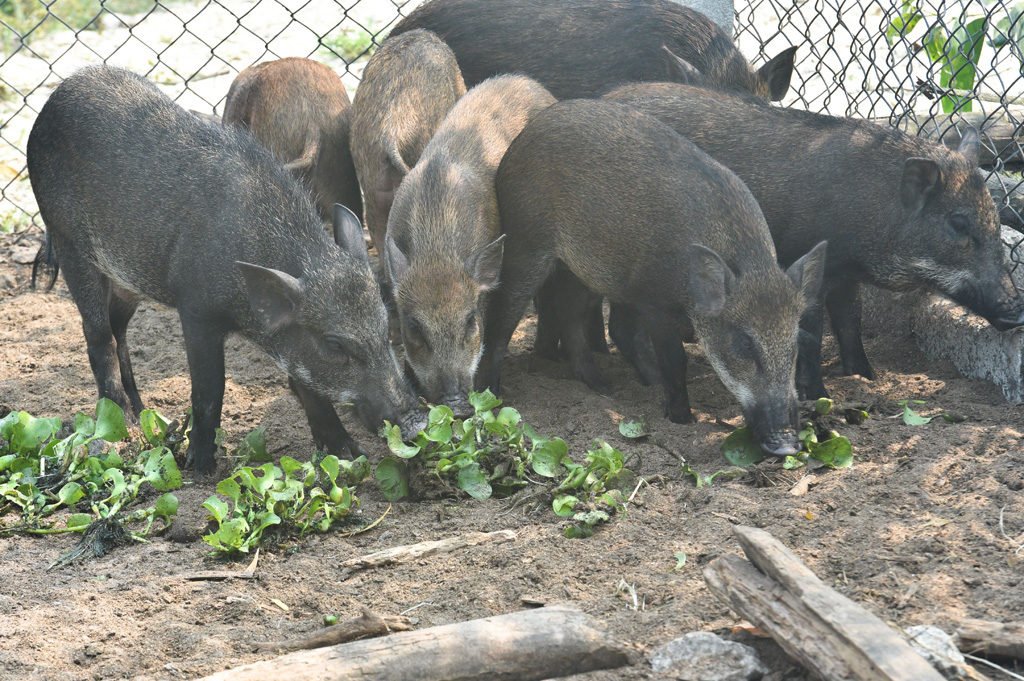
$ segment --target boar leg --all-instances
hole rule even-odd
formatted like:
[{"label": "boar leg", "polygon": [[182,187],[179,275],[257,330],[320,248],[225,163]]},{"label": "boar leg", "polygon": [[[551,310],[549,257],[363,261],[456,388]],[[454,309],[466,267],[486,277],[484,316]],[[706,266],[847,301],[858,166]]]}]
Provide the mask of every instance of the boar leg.
[{"label": "boar leg", "polygon": [[559,343],[560,339],[556,297],[564,274],[560,267],[548,277],[534,298],[537,317],[536,331],[533,350],[537,356],[550,361],[559,361],[561,357],[559,350]]},{"label": "boar leg", "polygon": [[824,319],[824,313],[821,303],[816,303],[807,308],[801,317],[798,335],[798,352],[795,384],[800,399],[816,399],[829,396],[823,382],[821,353]]},{"label": "boar leg", "polygon": [[839,346],[840,357],[845,375],[858,375],[873,381],[874,375],[864,349],[862,339],[860,283],[850,280],[843,280],[829,290],[824,301],[830,317],[832,328]]},{"label": "boar leg", "polygon": [[687,359],[680,334],[675,320],[665,320],[663,312],[657,311],[643,315],[646,321],[644,325],[648,331],[663,380],[663,387],[665,395],[665,414],[672,422],[684,424],[694,422],[689,401],[686,383]]},{"label": "boar leg", "polygon": [[657,385],[663,381],[651,341],[638,311],[633,307],[623,303],[611,303],[608,321],[608,333],[622,356],[637,372],[642,385]]},{"label": "boar leg", "polygon": [[138,301],[128,292],[113,286],[110,295],[109,312],[111,329],[114,337],[122,384],[130,401],[134,414],[136,421],[144,408],[141,399],[134,377],[126,335],[127,325],[137,309]]},{"label": "boar leg", "polygon": [[[595,294],[573,275],[570,274],[562,279],[561,286],[556,295],[556,310],[562,345],[576,377],[598,393],[606,395],[609,391],[607,383],[593,359],[591,352],[594,348],[591,343],[594,335],[592,325],[595,309],[600,317],[603,297]],[[602,315],[601,320],[601,334],[603,339],[604,332]]]},{"label": "boar leg", "polygon": [[552,257],[518,250],[512,240],[504,250],[501,274],[501,285],[491,293],[488,302],[484,333],[484,348],[474,381],[477,390],[488,388],[497,395],[500,391],[500,368],[508,345],[530,301],[539,290],[554,268],[555,262]]},{"label": "boar leg", "polygon": [[305,412],[317,450],[343,458],[355,458],[361,455],[368,456],[367,452],[350,436],[340,421],[332,404],[327,400],[311,392],[290,376],[287,383],[298,398]]},{"label": "boar leg", "polygon": [[197,473],[205,475],[215,473],[216,465],[215,454],[216,450],[215,433],[220,426],[225,385],[224,342],[227,334],[209,322],[190,318],[182,314],[181,321],[191,381],[192,427],[189,447],[186,459],[186,468],[193,467]]},{"label": "boar leg", "polygon": [[[97,385],[99,398],[107,398],[114,402],[131,418],[138,416],[133,411],[133,406],[122,382],[122,370],[119,364],[117,344],[111,325],[111,317],[109,305],[111,284],[108,278],[81,258],[73,257],[61,257],[61,265],[68,288],[80,312],[90,365]],[[57,254],[74,254],[73,250],[57,244]]]}]

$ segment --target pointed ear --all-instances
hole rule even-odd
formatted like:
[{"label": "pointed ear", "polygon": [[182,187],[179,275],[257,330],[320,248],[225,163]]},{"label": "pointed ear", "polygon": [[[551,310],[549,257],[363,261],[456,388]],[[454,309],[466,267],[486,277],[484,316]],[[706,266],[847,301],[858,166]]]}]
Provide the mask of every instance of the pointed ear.
[{"label": "pointed ear", "polygon": [[408,259],[398,246],[394,239],[390,234],[385,237],[385,257],[387,274],[392,284],[397,286],[407,275],[410,265]]},{"label": "pointed ear", "polygon": [[971,168],[979,166],[980,150],[980,136],[978,130],[973,127],[968,127],[963,133],[957,151],[964,156]]},{"label": "pointed ear", "polygon": [[503,243],[506,235],[502,234],[498,238],[474,252],[465,261],[465,270],[478,286],[480,291],[486,291],[494,289],[498,285],[503,255]]},{"label": "pointed ear", "polygon": [[801,309],[802,314],[819,302],[825,265],[827,241],[823,241],[789,267],[786,273],[798,289]]},{"label": "pointed ear", "polygon": [[665,54],[669,81],[690,85],[704,85],[704,80],[703,74],[690,63],[673,53],[667,46],[663,45],[662,49]]},{"label": "pointed ear", "polygon": [[901,204],[908,213],[913,214],[921,210],[930,198],[941,190],[941,169],[934,160],[922,158],[910,158],[905,163],[903,175],[900,182],[899,193]]},{"label": "pointed ear", "polygon": [[695,243],[690,246],[690,274],[689,278],[690,296],[696,313],[702,316],[714,317],[720,314],[733,287],[735,275],[721,257],[713,250],[700,244]]},{"label": "pointed ear", "polygon": [[304,288],[300,280],[284,272],[243,262],[236,262],[245,282],[246,291],[251,307],[267,332],[271,333],[294,320],[296,311],[304,299]]},{"label": "pointed ear", "polygon": [[795,54],[798,47],[793,46],[781,52],[761,67],[757,72],[759,77],[768,85],[770,101],[779,101],[783,99],[789,90],[794,64]]},{"label": "pointed ear", "polygon": [[360,261],[369,262],[369,257],[362,226],[358,217],[348,208],[340,204],[335,203],[333,207],[333,231],[334,239],[338,246]]}]

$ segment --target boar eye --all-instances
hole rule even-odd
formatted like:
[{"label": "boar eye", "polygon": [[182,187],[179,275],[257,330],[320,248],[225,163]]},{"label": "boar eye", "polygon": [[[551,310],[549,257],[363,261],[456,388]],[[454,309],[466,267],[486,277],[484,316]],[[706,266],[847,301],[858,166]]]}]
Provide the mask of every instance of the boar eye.
[{"label": "boar eye", "polygon": [[354,345],[350,340],[340,336],[331,334],[324,337],[325,346],[331,351],[349,356],[355,356],[357,353]]},{"label": "boar eye", "polygon": [[970,236],[970,226],[971,222],[968,216],[961,213],[953,213],[949,219],[949,223],[953,229],[958,235],[965,236]]},{"label": "boar eye", "polygon": [[403,325],[404,329],[403,338],[406,344],[410,345],[423,347],[428,346],[421,324],[415,319],[411,317],[406,317]]},{"label": "boar eye", "polygon": [[465,326],[465,333],[468,335],[472,333],[476,326],[476,315],[475,311],[471,311],[466,317]]}]

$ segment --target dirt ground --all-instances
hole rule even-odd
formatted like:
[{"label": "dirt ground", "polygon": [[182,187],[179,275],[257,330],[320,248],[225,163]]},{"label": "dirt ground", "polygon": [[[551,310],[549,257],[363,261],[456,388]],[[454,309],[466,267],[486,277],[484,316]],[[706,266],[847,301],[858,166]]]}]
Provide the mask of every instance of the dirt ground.
[{"label": "dirt ground", "polygon": [[[736,523],[766,528],[796,552],[822,580],[896,626],[935,624],[952,633],[959,618],[1024,621],[1024,550],[1024,461],[1021,405],[1008,405],[992,383],[961,378],[949,363],[925,359],[910,337],[870,336],[866,347],[879,375],[875,382],[840,376],[834,346],[826,346],[826,384],[837,400],[871,404],[871,420],[841,429],[854,446],[855,465],[847,470],[814,473],[806,495],[789,494],[800,475],[766,463],[744,478],[697,489],[667,449],[676,451],[703,474],[725,467],[718,446],[740,418],[739,407],[692,345],[690,396],[700,423],[676,426],[661,417],[661,390],[643,387],[615,353],[597,358],[614,388],[609,396],[597,395],[571,378],[567,366],[531,358],[532,320],[521,325],[503,375],[504,399],[541,433],[564,438],[577,461],[596,437],[641,457],[634,469],[648,481],[624,517],[584,541],[563,538],[565,523],[549,510],[503,500],[475,501],[467,498],[398,504],[378,527],[346,539],[333,533],[273,547],[261,554],[258,582],[186,582],[180,576],[193,570],[233,568],[211,558],[198,536],[205,524],[199,504],[214,492],[215,480],[187,475],[175,537],[119,549],[104,558],[47,573],[44,568],[77,540],[71,536],[0,538],[0,679],[191,679],[269,656],[252,652],[251,642],[284,639],[318,629],[326,612],[355,617],[357,602],[385,615],[411,611],[423,628],[514,611],[527,599],[574,602],[636,651],[631,668],[572,677],[591,680],[656,678],[642,654],[689,631],[711,630],[756,644],[776,679],[811,678],[768,641],[730,632],[740,619],[710,594],[700,572],[717,555],[739,551],[731,530]],[[36,415],[70,417],[76,410],[93,411],[96,397],[77,312],[61,282],[52,293],[27,290],[30,267],[12,261],[19,248],[35,248],[33,239],[0,238],[0,307],[0,403]],[[231,443],[261,425],[273,455],[308,459],[313,446],[302,411],[287,391],[282,373],[257,349],[236,338],[228,343],[224,425]],[[171,417],[188,407],[189,379],[176,313],[144,305],[128,329],[135,369],[144,403]],[[513,529],[516,542],[423,559],[420,563],[364,571],[340,582],[340,561],[372,550],[469,532]],[[896,399],[925,399],[921,413],[956,412],[964,422],[904,426]],[[620,437],[612,415],[645,416],[661,447]],[[358,487],[362,518],[377,518],[388,505],[371,481]],[[343,412],[342,418],[377,461],[385,455],[386,444]],[[640,607],[616,588],[622,581],[635,587]],[[684,569],[672,572],[679,551],[688,554]]]}]

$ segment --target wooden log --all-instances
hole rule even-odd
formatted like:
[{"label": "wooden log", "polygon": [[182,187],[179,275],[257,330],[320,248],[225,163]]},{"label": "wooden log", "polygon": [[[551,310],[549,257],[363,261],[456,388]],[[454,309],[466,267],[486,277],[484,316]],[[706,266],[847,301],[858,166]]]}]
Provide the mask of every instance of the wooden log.
[{"label": "wooden log", "polygon": [[537,681],[604,669],[617,668],[628,664],[628,657],[622,646],[608,638],[601,624],[578,610],[561,606],[542,608],[358,641],[316,650],[294,652],[277,658],[224,671],[205,677],[205,681],[262,681],[278,679],[319,681]]},{"label": "wooden log", "polygon": [[254,642],[255,651],[284,651],[307,650],[340,644],[366,637],[381,636],[394,631],[407,631],[411,629],[411,622],[409,618],[400,616],[382,616],[374,613],[364,606],[360,606],[361,615],[292,640],[271,642]]},{"label": "wooden log", "polygon": [[1010,657],[1018,659],[1024,659],[1024,622],[1001,623],[975,619],[965,619],[960,624],[957,635],[959,641],[958,646],[964,653]]},{"label": "wooden log", "polygon": [[1004,174],[992,172],[986,179],[986,185],[999,211],[999,217],[1000,223],[1018,230],[1024,229],[1024,190],[1019,179]]},{"label": "wooden log", "polygon": [[341,572],[340,579],[344,582],[354,571],[391,564],[410,561],[429,556],[487,543],[502,543],[515,540],[516,536],[512,529],[486,533],[477,532],[455,537],[390,548],[347,560],[341,563]]},{"label": "wooden log", "polygon": [[866,610],[824,584],[788,549],[766,532],[755,528],[736,526],[734,530],[750,562],[734,554],[716,558],[704,571],[704,578],[712,592],[736,612],[772,636],[787,653],[820,677],[829,681],[840,679],[855,681],[943,681],[943,676],[914,651],[902,636]]}]

